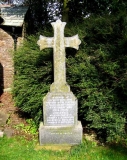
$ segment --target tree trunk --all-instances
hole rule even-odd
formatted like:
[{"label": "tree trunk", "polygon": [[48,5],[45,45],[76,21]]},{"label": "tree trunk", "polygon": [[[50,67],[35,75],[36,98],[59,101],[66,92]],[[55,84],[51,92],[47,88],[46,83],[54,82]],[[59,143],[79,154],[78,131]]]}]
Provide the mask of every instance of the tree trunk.
[{"label": "tree trunk", "polygon": [[68,4],[69,0],[63,0],[63,8],[62,21],[67,22],[68,22],[69,18],[68,17],[69,8],[67,6],[67,2]]}]

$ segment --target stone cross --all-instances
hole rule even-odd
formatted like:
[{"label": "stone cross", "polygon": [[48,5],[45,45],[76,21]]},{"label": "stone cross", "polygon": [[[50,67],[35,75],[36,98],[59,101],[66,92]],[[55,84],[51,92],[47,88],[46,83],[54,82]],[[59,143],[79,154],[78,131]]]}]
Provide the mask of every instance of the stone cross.
[{"label": "stone cross", "polygon": [[40,145],[59,144],[69,144],[73,145],[76,144],[80,144],[82,140],[82,126],[80,121],[78,121],[78,113],[77,115],[78,108],[78,100],[70,90],[70,88],[66,81],[66,71],[65,60],[66,62],[65,49],[67,47],[71,47],[77,49],[78,49],[81,42],[78,37],[78,35],[77,35],[70,37],[64,37],[64,28],[66,24],[65,22],[60,22],[62,21],[58,20],[55,22],[51,23],[52,26],[54,30],[54,37],[48,37],[40,36],[40,38],[37,43],[40,47],[40,51],[41,50],[45,48],[53,48],[54,77],[54,82],[50,85],[50,90],[43,99],[43,122],[40,123],[39,130],[39,137]]},{"label": "stone cross", "polygon": [[45,48],[53,48],[54,56],[53,55],[54,61],[54,83],[51,85],[50,90],[50,91],[55,92],[68,92],[70,90],[69,87],[66,82],[66,68],[65,63],[66,59],[65,54],[65,47],[70,47],[74,48],[78,50],[79,46],[81,42],[78,37],[78,35],[77,35],[70,37],[64,37],[64,30],[66,23],[67,22],[61,22],[61,20],[57,20],[56,22],[51,23],[52,26],[54,30],[54,37],[47,37],[40,35],[40,38],[37,43],[40,47],[40,51],[41,50]]}]

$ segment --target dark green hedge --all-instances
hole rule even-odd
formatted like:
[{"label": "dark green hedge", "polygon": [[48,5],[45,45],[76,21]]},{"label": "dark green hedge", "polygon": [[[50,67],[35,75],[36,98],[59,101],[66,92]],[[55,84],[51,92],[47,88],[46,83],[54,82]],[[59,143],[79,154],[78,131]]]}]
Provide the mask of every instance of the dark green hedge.
[{"label": "dark green hedge", "polygon": [[[125,135],[125,130],[127,107],[127,53],[127,22],[125,16],[119,14],[119,16],[115,16],[107,15],[105,17],[97,16],[92,16],[86,19],[80,24],[67,24],[65,31],[65,36],[72,36],[78,33],[79,36],[82,42],[80,46],[79,51],[69,48],[66,49],[67,81],[71,87],[71,89],[78,99],[79,119],[81,119],[86,128],[90,129],[94,129],[99,136],[106,140],[112,140],[121,136],[121,137]],[[42,100],[45,94],[49,91],[49,87],[53,80],[52,49],[47,49],[40,51],[37,45],[38,35],[27,38],[22,48],[17,51],[14,56],[15,69],[15,73],[14,86],[13,93],[15,101],[15,105],[19,107],[22,111],[27,112],[35,120],[37,124],[42,120]],[[42,31],[42,34],[46,36],[52,36],[51,31]]]}]

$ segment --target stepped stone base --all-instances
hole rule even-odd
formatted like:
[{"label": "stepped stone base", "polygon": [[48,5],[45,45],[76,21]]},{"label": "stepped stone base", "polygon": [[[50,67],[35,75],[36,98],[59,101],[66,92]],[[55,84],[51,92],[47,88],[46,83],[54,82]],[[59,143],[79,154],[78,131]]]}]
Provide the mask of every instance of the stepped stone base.
[{"label": "stepped stone base", "polygon": [[78,124],[74,126],[69,127],[63,126],[65,127],[57,126],[44,126],[42,122],[40,123],[39,132],[39,137],[40,145],[51,144],[68,144],[72,145],[79,144],[82,142],[82,126],[80,121],[78,121]]}]

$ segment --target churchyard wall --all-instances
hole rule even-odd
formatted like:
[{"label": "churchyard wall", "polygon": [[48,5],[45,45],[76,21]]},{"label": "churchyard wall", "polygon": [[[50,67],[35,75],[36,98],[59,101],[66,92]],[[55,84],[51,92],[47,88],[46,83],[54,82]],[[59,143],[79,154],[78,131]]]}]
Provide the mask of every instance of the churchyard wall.
[{"label": "churchyard wall", "polygon": [[3,89],[5,90],[12,87],[13,77],[14,73],[13,60],[14,42],[11,36],[6,32],[2,29],[0,27],[0,87],[1,91]]}]

